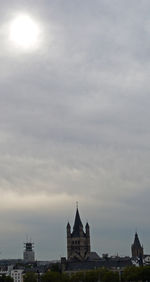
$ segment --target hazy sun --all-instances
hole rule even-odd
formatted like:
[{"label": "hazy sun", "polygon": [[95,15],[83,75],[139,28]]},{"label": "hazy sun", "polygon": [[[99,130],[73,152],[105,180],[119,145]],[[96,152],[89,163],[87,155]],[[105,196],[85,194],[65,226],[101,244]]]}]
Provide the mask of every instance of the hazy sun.
[{"label": "hazy sun", "polygon": [[30,16],[26,15],[18,15],[10,24],[10,39],[16,46],[21,48],[24,49],[33,49],[37,47],[39,38],[39,29],[38,25]]}]

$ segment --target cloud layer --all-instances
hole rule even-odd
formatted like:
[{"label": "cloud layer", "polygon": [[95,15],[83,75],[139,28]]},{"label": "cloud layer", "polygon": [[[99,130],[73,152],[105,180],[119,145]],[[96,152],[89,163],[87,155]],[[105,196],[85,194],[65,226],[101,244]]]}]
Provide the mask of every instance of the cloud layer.
[{"label": "cloud layer", "polygon": [[[38,259],[55,259],[66,254],[65,228],[67,221],[73,222],[76,202],[78,199],[82,218],[85,223],[88,218],[91,228],[93,249],[100,253],[105,252],[129,255],[135,229],[138,229],[147,254],[149,250],[149,235],[150,230],[147,216],[149,209],[150,163],[150,133],[149,122],[150,118],[149,75],[150,66],[149,59],[150,36],[149,1],[121,1],[117,0],[85,1],[35,1],[17,1],[6,1],[0,4],[0,38],[1,44],[0,57],[1,61],[0,68],[0,164],[1,218],[0,224],[1,228],[0,246],[4,246],[2,250],[2,257],[17,257],[22,255],[22,242],[27,234],[32,237],[35,242]],[[41,28],[40,46],[34,52],[24,52],[11,45],[8,34],[9,24],[14,15],[25,12],[36,20]]]}]

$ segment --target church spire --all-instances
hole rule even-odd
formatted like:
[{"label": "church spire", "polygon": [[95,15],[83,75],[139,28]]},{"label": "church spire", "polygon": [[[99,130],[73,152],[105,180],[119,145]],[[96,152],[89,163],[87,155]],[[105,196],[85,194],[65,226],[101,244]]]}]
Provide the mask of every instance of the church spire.
[{"label": "church spire", "polygon": [[134,258],[139,257],[143,257],[143,247],[141,245],[137,232],[135,234],[134,242],[131,247],[132,257]]},{"label": "church spire", "polygon": [[136,231],[134,241],[133,245],[137,247],[141,247],[141,246],[138,236],[137,232]]},{"label": "church spire", "polygon": [[77,206],[76,212],[74,224],[73,229],[73,233],[71,234],[75,237],[78,237],[80,234],[80,230],[83,229],[83,225],[80,218],[78,207]]},{"label": "church spire", "polygon": [[76,260],[81,261],[85,260],[87,256],[90,252],[90,228],[87,222],[87,225],[86,223],[85,232],[84,230],[82,222],[80,218],[80,216],[78,208],[78,204],[77,203],[76,210],[75,218],[74,222],[73,231],[71,234],[71,227],[69,223],[68,222],[67,229],[67,254],[68,260],[72,261]]}]

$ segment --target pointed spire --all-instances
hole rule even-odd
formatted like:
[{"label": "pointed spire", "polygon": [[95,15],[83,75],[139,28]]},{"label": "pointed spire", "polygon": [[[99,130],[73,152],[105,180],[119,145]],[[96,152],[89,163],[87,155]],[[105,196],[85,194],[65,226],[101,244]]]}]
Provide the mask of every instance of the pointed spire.
[{"label": "pointed spire", "polygon": [[69,221],[66,228],[67,230],[67,238],[71,236],[71,227]]},{"label": "pointed spire", "polygon": [[134,241],[133,245],[137,247],[141,247],[141,246],[138,236],[137,232],[136,231]]},{"label": "pointed spire", "polygon": [[78,209],[78,201],[76,201],[76,209]]},{"label": "pointed spire", "polygon": [[139,240],[137,232],[135,234],[134,242],[131,247],[132,257],[134,258],[139,257],[139,258],[143,256],[143,248],[140,243],[140,240]]},{"label": "pointed spire", "polygon": [[78,209],[78,208],[77,206],[75,219],[74,223],[72,236],[73,234],[74,238],[75,236],[78,237],[80,233],[80,229],[83,229],[83,225],[81,221]]},{"label": "pointed spire", "polygon": [[90,235],[90,228],[88,222],[87,222],[85,227],[86,233],[86,237],[89,237]]}]

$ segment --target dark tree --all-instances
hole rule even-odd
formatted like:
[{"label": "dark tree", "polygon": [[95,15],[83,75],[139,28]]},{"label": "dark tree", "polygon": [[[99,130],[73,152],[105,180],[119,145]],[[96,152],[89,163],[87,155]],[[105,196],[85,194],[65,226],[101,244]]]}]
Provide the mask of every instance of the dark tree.
[{"label": "dark tree", "polygon": [[51,269],[51,271],[57,272],[61,272],[61,268],[59,263],[56,263],[52,264],[52,265],[50,269]]},{"label": "dark tree", "polygon": [[33,272],[26,272],[28,273],[24,274],[23,279],[24,282],[37,282],[37,274]]},{"label": "dark tree", "polygon": [[141,277],[141,267],[129,266],[131,267],[126,267],[124,271],[123,272],[122,276],[122,280],[126,282],[127,281],[132,281],[136,282],[134,281],[139,281]]},{"label": "dark tree", "polygon": [[61,274],[57,272],[49,271],[47,272],[41,276],[41,281],[44,282],[61,282]]},{"label": "dark tree", "polygon": [[13,278],[9,276],[2,275],[1,277],[0,275],[0,282],[13,282]]}]

